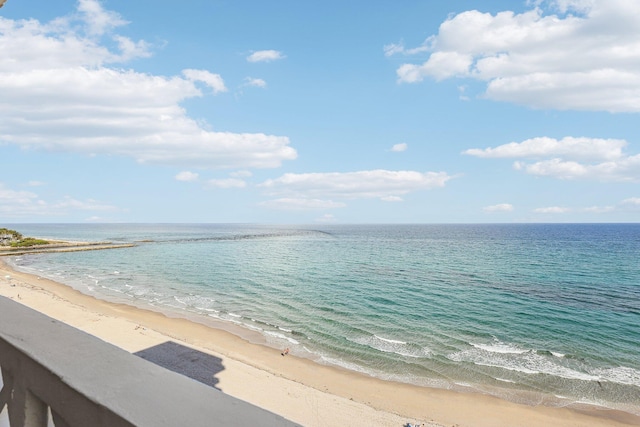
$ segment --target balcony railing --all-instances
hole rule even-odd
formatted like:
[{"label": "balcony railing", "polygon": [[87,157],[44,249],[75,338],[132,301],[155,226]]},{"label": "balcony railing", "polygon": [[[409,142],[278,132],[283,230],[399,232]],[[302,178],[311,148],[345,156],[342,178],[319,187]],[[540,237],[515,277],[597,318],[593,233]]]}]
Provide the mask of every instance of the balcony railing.
[{"label": "balcony railing", "polygon": [[[52,424],[56,427],[185,426],[295,426],[296,424],[277,415],[227,395],[211,386],[218,381],[213,380],[207,385],[152,363],[92,336],[46,316],[7,298],[0,296],[0,363],[3,385],[0,394],[0,413],[7,410],[10,427],[45,427]],[[180,345],[173,343],[166,348],[174,348]]]}]

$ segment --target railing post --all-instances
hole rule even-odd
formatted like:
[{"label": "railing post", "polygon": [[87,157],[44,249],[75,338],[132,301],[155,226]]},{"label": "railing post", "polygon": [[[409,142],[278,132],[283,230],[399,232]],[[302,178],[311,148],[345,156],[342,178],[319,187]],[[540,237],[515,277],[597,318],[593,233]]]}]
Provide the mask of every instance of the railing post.
[{"label": "railing post", "polygon": [[70,425],[52,408],[51,409],[51,413],[53,421],[54,426],[57,427],[70,427]]},{"label": "railing post", "polygon": [[[3,387],[0,393],[0,411],[7,407],[10,427],[46,427],[50,420],[57,427],[148,427],[258,425],[267,427],[293,427],[298,425],[274,414],[234,398],[194,380],[156,365],[101,340],[41,314],[5,297],[0,296],[0,367],[3,378]],[[75,359],[69,359],[69,348],[74,348]]]},{"label": "railing post", "polygon": [[8,404],[11,396],[11,392],[13,387],[13,379],[10,373],[4,368],[0,367],[0,372],[2,376],[3,387],[0,391],[0,414]]},{"label": "railing post", "polygon": [[6,370],[2,368],[2,373],[4,386],[0,394],[3,399],[8,395],[8,400],[7,402],[10,427],[47,427],[48,415],[48,406],[36,396],[24,385]]}]

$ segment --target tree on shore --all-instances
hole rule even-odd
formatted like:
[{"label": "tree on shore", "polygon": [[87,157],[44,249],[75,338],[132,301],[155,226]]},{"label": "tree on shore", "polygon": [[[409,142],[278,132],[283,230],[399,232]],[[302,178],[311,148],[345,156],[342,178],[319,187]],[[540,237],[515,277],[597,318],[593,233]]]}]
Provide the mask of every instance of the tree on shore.
[{"label": "tree on shore", "polygon": [[0,228],[0,246],[24,247],[48,244],[51,243],[45,240],[28,237],[24,238],[22,234],[14,230],[9,229],[5,228]]}]

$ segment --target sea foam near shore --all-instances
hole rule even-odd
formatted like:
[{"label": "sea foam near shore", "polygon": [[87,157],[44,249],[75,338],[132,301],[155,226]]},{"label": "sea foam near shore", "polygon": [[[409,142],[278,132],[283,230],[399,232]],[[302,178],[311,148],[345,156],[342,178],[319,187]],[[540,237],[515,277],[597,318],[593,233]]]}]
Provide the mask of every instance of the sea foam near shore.
[{"label": "sea foam near shore", "polygon": [[291,347],[293,353],[386,379],[422,385],[480,391],[519,401],[565,405],[572,402],[587,402],[640,414],[637,398],[640,393],[640,280],[640,225],[595,225],[358,226],[286,227],[211,225],[64,225],[49,228],[45,225],[16,226],[23,234],[46,237],[139,242],[136,247],[109,251],[21,256],[10,260],[20,269],[51,278],[99,297],[222,321],[259,332],[270,345]]}]

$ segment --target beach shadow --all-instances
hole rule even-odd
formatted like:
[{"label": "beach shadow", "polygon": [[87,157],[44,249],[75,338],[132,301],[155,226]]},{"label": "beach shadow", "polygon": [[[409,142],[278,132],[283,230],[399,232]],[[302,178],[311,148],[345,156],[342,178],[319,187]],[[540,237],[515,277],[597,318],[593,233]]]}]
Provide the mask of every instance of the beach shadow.
[{"label": "beach shadow", "polygon": [[219,381],[215,376],[224,369],[221,359],[212,355],[193,349],[171,341],[166,342],[140,351],[134,354],[148,361],[165,368],[193,379],[211,387],[218,389],[216,386]]}]

